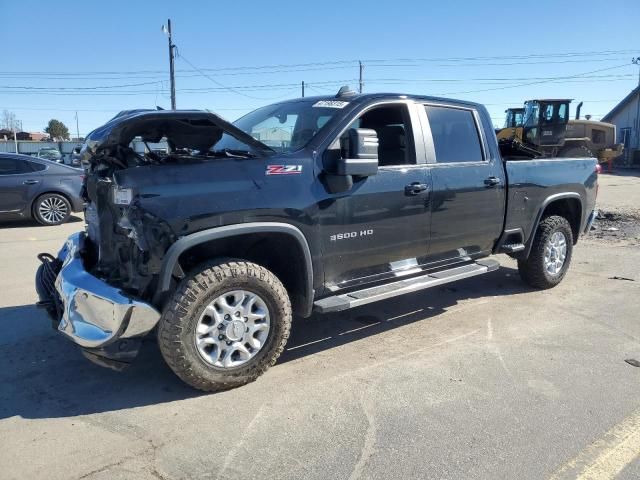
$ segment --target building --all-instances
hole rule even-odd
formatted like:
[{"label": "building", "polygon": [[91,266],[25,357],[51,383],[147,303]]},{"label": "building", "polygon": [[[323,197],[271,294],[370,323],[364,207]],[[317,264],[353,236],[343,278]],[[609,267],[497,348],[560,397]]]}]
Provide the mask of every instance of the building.
[{"label": "building", "polygon": [[617,137],[616,142],[624,144],[625,153],[623,157],[625,164],[640,164],[640,85],[633,90],[607,114],[602,119],[603,122],[607,122],[616,125]]},{"label": "building", "polygon": [[48,133],[38,132],[30,132],[31,139],[35,141],[48,141],[50,137]]}]

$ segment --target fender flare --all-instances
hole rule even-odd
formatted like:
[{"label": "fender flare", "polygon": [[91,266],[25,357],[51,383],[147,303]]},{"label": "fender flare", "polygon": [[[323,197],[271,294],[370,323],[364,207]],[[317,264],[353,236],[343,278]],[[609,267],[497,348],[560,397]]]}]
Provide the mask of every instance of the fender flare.
[{"label": "fender flare", "polygon": [[158,280],[158,284],[154,298],[154,304],[164,292],[169,291],[174,270],[182,253],[197,245],[214,240],[243,235],[259,233],[282,233],[293,237],[298,243],[303,253],[305,270],[304,274],[305,282],[304,295],[305,305],[302,312],[307,312],[305,316],[309,316],[312,309],[314,296],[313,281],[313,268],[311,252],[305,236],[298,228],[290,224],[277,222],[253,222],[249,223],[222,226],[196,232],[178,239],[167,251],[163,259]]},{"label": "fender flare", "polygon": [[563,192],[548,196],[542,203],[537,214],[533,225],[526,243],[526,248],[523,255],[526,259],[529,255],[537,229],[543,214],[548,205],[555,201],[563,199],[576,199],[579,201],[581,210],[580,223],[579,227],[581,227],[583,219],[582,218],[584,214],[584,209],[582,197],[578,192]]}]

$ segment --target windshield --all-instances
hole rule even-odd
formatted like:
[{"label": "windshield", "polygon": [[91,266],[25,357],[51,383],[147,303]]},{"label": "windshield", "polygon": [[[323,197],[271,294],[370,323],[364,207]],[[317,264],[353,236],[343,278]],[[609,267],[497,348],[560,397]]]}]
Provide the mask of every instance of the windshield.
[{"label": "windshield", "polygon": [[61,156],[60,152],[54,149],[41,149],[39,155],[44,158],[53,159],[59,159]]},{"label": "windshield", "polygon": [[[279,153],[292,152],[304,147],[340,109],[347,105],[348,102],[320,100],[298,100],[276,104],[260,108],[235,121],[234,125]],[[214,145],[213,150],[246,150],[246,145],[228,134],[224,134],[220,141]]]},{"label": "windshield", "polygon": [[507,116],[505,124],[505,128],[523,127],[523,115],[524,109],[508,109],[507,112]]}]

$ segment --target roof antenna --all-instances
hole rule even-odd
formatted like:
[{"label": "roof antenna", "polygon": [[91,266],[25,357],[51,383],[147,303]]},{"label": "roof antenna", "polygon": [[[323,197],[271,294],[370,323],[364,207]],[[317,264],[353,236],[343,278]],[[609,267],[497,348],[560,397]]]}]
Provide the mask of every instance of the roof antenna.
[{"label": "roof antenna", "polygon": [[351,88],[347,85],[343,85],[339,90],[336,96],[336,98],[350,97],[356,95],[356,92],[350,89]]}]

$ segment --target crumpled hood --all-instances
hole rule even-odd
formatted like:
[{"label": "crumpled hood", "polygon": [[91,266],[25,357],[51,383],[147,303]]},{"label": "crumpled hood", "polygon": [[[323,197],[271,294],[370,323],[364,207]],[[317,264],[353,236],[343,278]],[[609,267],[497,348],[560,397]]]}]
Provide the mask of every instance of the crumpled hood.
[{"label": "crumpled hood", "polygon": [[207,151],[221,139],[223,133],[227,133],[249,146],[261,151],[272,151],[272,149],[217,115],[206,111],[194,110],[131,110],[121,112],[104,125],[94,130],[87,136],[82,157],[87,160],[101,150],[113,148],[118,146],[127,147],[134,138],[139,136],[145,141],[153,143],[159,142],[164,136],[172,149],[186,148],[202,151]]}]

